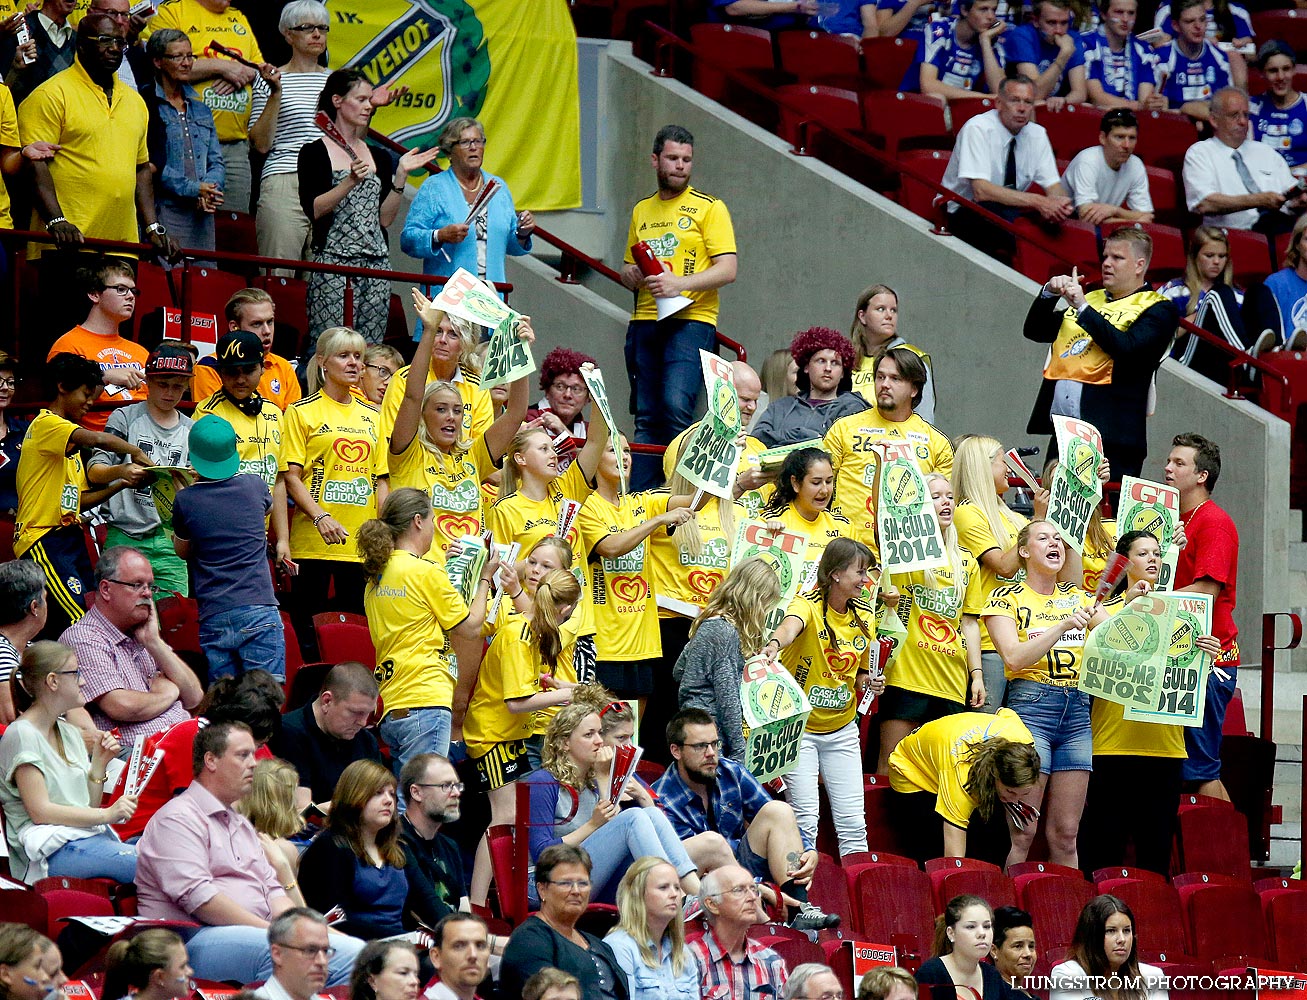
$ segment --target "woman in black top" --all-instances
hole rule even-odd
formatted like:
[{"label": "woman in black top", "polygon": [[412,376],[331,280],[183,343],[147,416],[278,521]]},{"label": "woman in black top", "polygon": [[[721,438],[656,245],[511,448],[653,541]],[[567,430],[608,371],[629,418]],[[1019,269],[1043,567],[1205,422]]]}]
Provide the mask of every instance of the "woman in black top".
[{"label": "woman in black top", "polygon": [[502,958],[501,973],[501,996],[521,996],[524,983],[541,968],[552,967],[574,975],[580,981],[582,1000],[628,1000],[626,978],[609,946],[600,939],[575,927],[589,904],[591,863],[588,853],[582,848],[566,844],[558,844],[546,848],[537,859],[535,870],[537,888],[540,896],[540,910],[518,926],[511,936]]},{"label": "woman in black top", "polygon": [[970,988],[985,1000],[1021,1000],[1021,996],[1003,978],[995,966],[986,961],[990,954],[992,938],[993,911],[985,900],[975,895],[959,895],[950,900],[942,917],[937,920],[935,956],[923,963],[915,975],[919,984]]},{"label": "woman in black top", "polygon": [[[328,75],[317,108],[332,118],[344,145],[326,136],[301,148],[298,158],[300,204],[312,225],[312,252],[316,262],[377,269],[389,269],[389,250],[384,229],[396,219],[409,173],[432,162],[439,150],[408,150],[394,166],[388,152],[368,146],[366,139],[373,110],[371,84],[360,70],[342,69]],[[353,316],[344,316],[345,275],[314,273],[309,277],[308,300],[311,335],[307,357],[313,353],[318,335],[325,329],[344,325],[359,331],[369,343],[381,343],[385,333],[390,301],[389,280],[352,278]]]}]

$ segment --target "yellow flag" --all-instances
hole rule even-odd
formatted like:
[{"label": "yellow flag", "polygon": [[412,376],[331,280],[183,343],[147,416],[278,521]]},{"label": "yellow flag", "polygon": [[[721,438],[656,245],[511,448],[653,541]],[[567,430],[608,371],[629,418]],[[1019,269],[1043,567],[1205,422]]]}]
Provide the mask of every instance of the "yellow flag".
[{"label": "yellow flag", "polygon": [[478,117],[486,129],[485,169],[505,179],[517,207],[538,211],[578,207],[581,199],[576,35],[565,0],[330,0],[332,27],[330,50],[331,68],[356,67],[376,85],[407,86],[410,92],[375,114],[373,126],[410,148],[432,148],[445,122],[460,116]]}]

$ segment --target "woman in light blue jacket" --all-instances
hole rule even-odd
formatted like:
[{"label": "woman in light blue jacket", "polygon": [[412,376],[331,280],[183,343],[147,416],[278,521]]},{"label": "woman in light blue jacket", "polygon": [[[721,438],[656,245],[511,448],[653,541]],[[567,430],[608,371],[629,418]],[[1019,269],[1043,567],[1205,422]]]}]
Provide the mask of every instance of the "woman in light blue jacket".
[{"label": "woman in light blue jacket", "polygon": [[635,860],[619,883],[617,898],[620,917],[619,927],[605,937],[627,977],[630,1000],[690,1000],[699,996],[700,974],[696,958],[686,946],[682,907],[684,895],[676,869],[662,858],[647,856]]}]

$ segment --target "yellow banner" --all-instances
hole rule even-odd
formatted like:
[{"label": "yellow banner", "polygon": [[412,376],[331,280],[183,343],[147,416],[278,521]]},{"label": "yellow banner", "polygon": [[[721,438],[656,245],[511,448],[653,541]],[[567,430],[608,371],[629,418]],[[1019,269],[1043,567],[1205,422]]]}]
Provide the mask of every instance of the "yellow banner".
[{"label": "yellow banner", "polygon": [[376,85],[407,86],[410,92],[376,114],[373,126],[410,148],[431,148],[446,121],[464,115],[478,118],[486,128],[485,169],[504,178],[518,208],[539,211],[578,207],[581,197],[576,35],[565,0],[328,0],[332,24],[329,49],[332,68],[359,67]]}]

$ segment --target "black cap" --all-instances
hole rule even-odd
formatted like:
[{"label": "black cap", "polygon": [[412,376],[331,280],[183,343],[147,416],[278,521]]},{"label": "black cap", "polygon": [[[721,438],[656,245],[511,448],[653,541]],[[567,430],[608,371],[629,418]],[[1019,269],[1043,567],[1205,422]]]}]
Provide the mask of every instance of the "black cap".
[{"label": "black cap", "polygon": [[180,375],[189,376],[193,375],[193,358],[189,350],[180,346],[169,344],[162,344],[150,354],[145,367],[145,375]]},{"label": "black cap", "polygon": [[1286,56],[1291,62],[1296,64],[1296,55],[1292,47],[1282,40],[1272,39],[1263,43],[1257,51],[1256,64],[1259,68],[1263,68],[1268,59],[1276,54]]},{"label": "black cap", "polygon": [[248,331],[238,330],[227,333],[218,340],[215,353],[215,365],[220,369],[242,367],[248,365],[262,365],[264,361],[264,354],[261,340],[258,335]]}]

